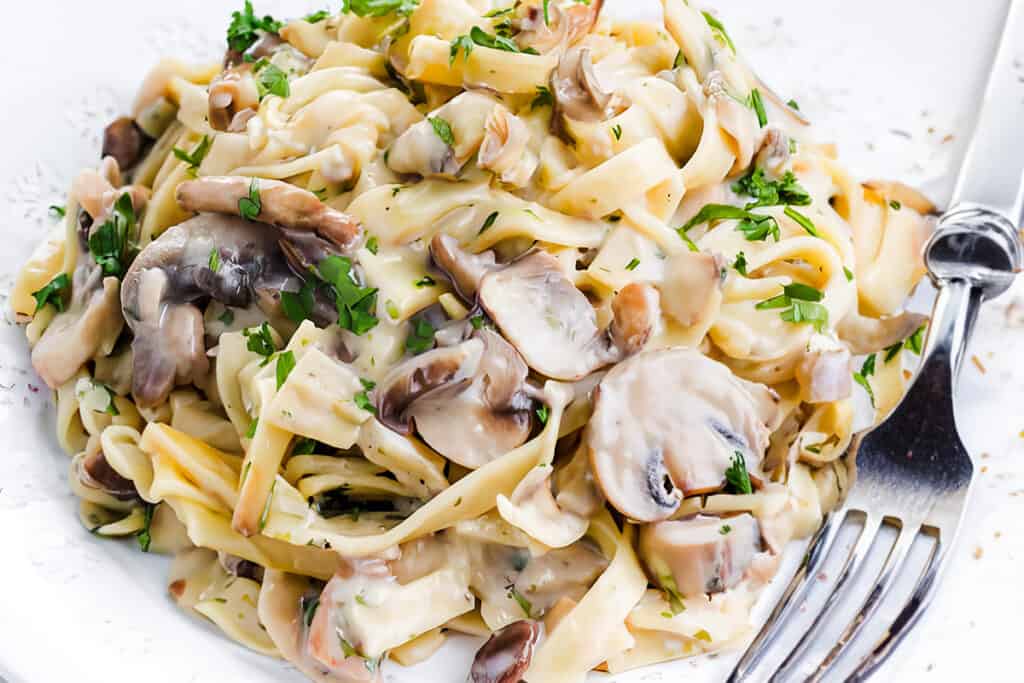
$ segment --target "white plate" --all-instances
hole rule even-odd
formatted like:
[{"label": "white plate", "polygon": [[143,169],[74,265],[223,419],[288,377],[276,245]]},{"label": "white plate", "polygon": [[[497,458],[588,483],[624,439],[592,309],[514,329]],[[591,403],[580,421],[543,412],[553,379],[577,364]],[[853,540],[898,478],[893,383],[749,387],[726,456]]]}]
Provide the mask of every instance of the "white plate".
[{"label": "white plate", "polygon": [[[23,335],[6,314],[0,330],[0,440],[0,668],[9,683],[59,681],[115,683],[143,679],[148,682],[301,681],[300,675],[221,638],[215,629],[178,611],[165,594],[166,558],[144,556],[128,544],[103,541],[82,531],[66,481],[67,460],[53,438],[53,401],[30,367]],[[893,0],[776,0],[721,0],[716,6],[737,44],[775,89],[795,98],[819,127],[820,139],[838,141],[842,158],[862,176],[891,177],[923,185],[938,201],[945,201],[970,125],[1006,3],[1002,0],[935,0],[929,3]],[[36,0],[4,3],[5,32],[0,127],[0,213],[4,244],[0,254],[0,288],[4,301],[17,268],[51,224],[46,206],[63,203],[66,186],[77,170],[96,161],[102,127],[126,107],[146,70],[162,54],[216,56],[230,14],[243,0],[175,0],[171,2]],[[957,556],[946,584],[914,644],[898,654],[899,680],[1020,680],[1009,654],[1019,648],[1015,615],[1024,613],[1015,557],[1024,550],[1022,477],[1024,372],[1017,357],[1024,346],[1024,308],[1016,308],[1017,328],[1004,325],[1009,295],[984,313],[974,350],[988,374],[970,366],[965,370],[960,405],[964,437],[984,467]],[[445,683],[464,680],[473,646],[456,644],[413,671],[389,665],[387,680],[405,683]],[[621,675],[616,681],[721,680],[734,658],[726,655]],[[292,16],[322,7],[319,2],[256,0],[257,10]],[[619,0],[617,10],[636,5],[636,0]]]}]

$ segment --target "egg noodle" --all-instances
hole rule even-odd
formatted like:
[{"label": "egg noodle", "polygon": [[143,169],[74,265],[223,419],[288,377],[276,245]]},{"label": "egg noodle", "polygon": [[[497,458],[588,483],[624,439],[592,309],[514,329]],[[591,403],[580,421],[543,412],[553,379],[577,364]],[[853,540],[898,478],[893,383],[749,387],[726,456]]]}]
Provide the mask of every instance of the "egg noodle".
[{"label": "egg noodle", "polygon": [[903,184],[852,180],[829,145],[816,142],[796,102],[782,100],[742,62],[722,20],[682,0],[663,0],[661,21],[616,21],[599,1],[346,0],[343,10],[285,22],[257,14],[248,2],[231,18],[225,62],[200,66],[166,58],[148,76],[130,114],[107,127],[102,163],[75,178],[58,228],[39,246],[17,279],[11,299],[39,374],[57,394],[57,438],[71,458],[71,480],[85,528],[102,537],[136,537],[142,550],[173,555],[168,584],[172,599],[250,649],[287,660],[315,681],[377,681],[385,658],[406,666],[430,658],[454,632],[489,638],[474,661],[470,680],[565,683],[736,646],[748,635],[750,609],[789,540],[813,534],[850,484],[844,456],[853,432],[888,413],[904,392],[903,350],[919,351],[923,318],[901,309],[924,272],[920,254],[935,207]]}]

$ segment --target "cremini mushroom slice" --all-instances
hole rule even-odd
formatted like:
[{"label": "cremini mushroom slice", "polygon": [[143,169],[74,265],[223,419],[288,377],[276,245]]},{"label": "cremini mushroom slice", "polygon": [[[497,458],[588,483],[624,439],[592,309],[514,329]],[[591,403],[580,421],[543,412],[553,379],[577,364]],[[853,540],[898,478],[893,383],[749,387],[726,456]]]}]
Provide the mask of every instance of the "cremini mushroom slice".
[{"label": "cremini mushroom slice", "polygon": [[594,413],[584,435],[597,484],[611,505],[631,519],[650,523],[667,518],[676,511],[683,496],[718,491],[726,484],[725,474],[739,453],[755,480],[772,431],[780,419],[777,395],[765,386],[748,382],[733,375],[729,368],[693,350],[678,348],[641,353],[611,369],[597,388]]},{"label": "cremini mushroom slice", "polygon": [[639,539],[639,555],[656,581],[664,588],[684,597],[692,597],[725,591],[740,582],[763,547],[759,524],[752,515],[744,513],[736,516],[725,518],[702,516],[676,521],[665,521],[641,527]]},{"label": "cremini mushroom slice", "polygon": [[519,683],[531,663],[534,650],[540,636],[540,624],[532,620],[522,620],[513,623],[494,633],[476,653],[469,676],[470,683]]},{"label": "cremini mushroom slice", "polygon": [[487,329],[475,331],[472,338],[454,346],[438,348],[411,358],[391,371],[376,391],[379,420],[399,433],[410,433],[414,427],[427,444],[449,459],[465,467],[476,469],[524,443],[528,437],[532,426],[532,402],[526,388],[527,367],[517,352],[499,334]]},{"label": "cremini mushroom slice", "polygon": [[551,127],[556,133],[563,130],[563,117],[575,121],[594,122],[606,120],[612,99],[612,93],[605,91],[601,86],[594,72],[590,49],[577,47],[568,50],[560,57],[557,68],[551,74],[550,87],[554,102]]},{"label": "cremini mushroom slice", "polygon": [[[240,216],[240,206],[244,199],[255,212],[253,220],[289,229],[316,233],[346,251],[354,247],[361,233],[360,225],[356,219],[324,204],[313,193],[281,181],[230,176],[208,176],[182,183],[177,189],[177,203],[186,211],[201,213],[206,212]],[[259,203],[252,201],[256,195]]]},{"label": "cremini mushroom slice", "polygon": [[488,251],[478,254],[472,254],[461,249],[456,238],[444,233],[439,233],[431,240],[430,253],[433,264],[446,275],[459,295],[468,302],[475,299],[480,282],[486,273],[497,267],[494,252]]},{"label": "cremini mushroom slice", "polygon": [[522,187],[528,184],[539,163],[539,157],[529,148],[530,132],[525,123],[502,105],[494,107],[485,124],[485,134],[478,153],[478,165],[482,168],[492,171],[502,183],[516,187]]},{"label": "cremini mushroom slice", "polygon": [[745,169],[750,165],[755,153],[759,148],[762,134],[757,117],[753,111],[729,92],[725,77],[718,71],[714,71],[709,74],[704,83],[704,91],[709,103],[714,109],[718,119],[718,123],[724,133],[732,139],[734,156],[736,160],[733,166],[733,171]]},{"label": "cremini mushroom slice", "polygon": [[84,266],[77,270],[73,286],[72,303],[67,310],[56,315],[32,350],[31,358],[34,369],[49,387],[55,388],[70,380],[87,361],[98,355],[101,347],[107,340],[115,340],[124,324],[119,303],[120,282],[114,277],[101,278],[101,271],[97,268],[90,273]]},{"label": "cremini mushroom slice", "polygon": [[576,380],[640,350],[650,336],[660,317],[657,292],[645,284],[633,283],[622,289],[613,302],[614,319],[608,330],[598,329],[596,312],[586,297],[565,275],[558,260],[547,252],[536,249],[506,266],[492,270],[482,278],[477,299],[504,335],[519,351],[532,369],[545,376],[566,381]]},{"label": "cremini mushroom slice", "polygon": [[260,100],[259,89],[250,63],[245,63],[226,69],[213,80],[209,86],[208,107],[208,119],[211,127],[218,131],[240,132],[245,130],[245,124],[256,114]]},{"label": "cremini mushroom slice", "polygon": [[852,392],[851,354],[846,347],[836,343],[823,346],[815,341],[822,335],[816,335],[812,339],[809,349],[796,367],[796,378],[801,388],[803,400],[809,403],[828,403],[848,398]]},{"label": "cremini mushroom slice", "polygon": [[587,3],[577,3],[568,8],[563,9],[553,2],[547,8],[547,18],[541,6],[532,4],[526,8],[524,15],[513,22],[519,30],[514,38],[521,49],[532,48],[543,54],[575,45],[593,29],[603,7],[603,0],[594,0]]},{"label": "cremini mushroom slice", "polygon": [[[133,394],[142,407],[158,405],[176,384],[185,384],[205,375],[208,369],[205,344],[203,313],[194,302],[209,298],[237,308],[278,305],[276,297],[293,276],[278,245],[282,235],[274,228],[227,216],[204,214],[169,229],[143,249],[126,273],[121,292],[121,302],[125,317],[134,334],[133,349]],[[217,253],[217,270],[210,268],[211,253]],[[266,315],[274,315],[277,311],[267,308]]]},{"label": "cremini mushroom slice", "polygon": [[144,133],[131,117],[122,117],[109,124],[104,132],[102,152],[103,157],[112,157],[117,161],[120,168],[127,170],[133,168],[141,158],[146,141]]},{"label": "cremini mushroom slice", "polygon": [[101,489],[118,500],[125,501],[136,500],[139,496],[138,491],[132,481],[123,477],[108,463],[101,448],[97,448],[87,452],[81,463],[81,467],[78,474],[83,484],[88,487]]},{"label": "cremini mushroom slice", "polygon": [[906,339],[922,326],[928,322],[927,316],[907,311],[885,318],[870,318],[853,311],[840,322],[838,329],[839,336],[849,347],[851,352],[858,355],[876,353]]},{"label": "cremini mushroom slice", "polygon": [[722,288],[722,269],[724,264],[719,256],[705,252],[682,251],[668,258],[665,265],[665,276],[659,287],[662,294],[661,301],[663,310],[685,328],[710,323],[714,318],[720,309],[723,297]]}]

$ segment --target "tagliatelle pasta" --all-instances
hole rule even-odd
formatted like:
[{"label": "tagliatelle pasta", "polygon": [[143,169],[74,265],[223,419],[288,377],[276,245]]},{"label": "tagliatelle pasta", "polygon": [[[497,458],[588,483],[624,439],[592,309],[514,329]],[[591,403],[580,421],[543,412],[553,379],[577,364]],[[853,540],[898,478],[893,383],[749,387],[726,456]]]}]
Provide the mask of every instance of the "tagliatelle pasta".
[{"label": "tagliatelle pasta", "polygon": [[14,282],[10,308],[25,327],[34,366],[57,396],[56,426],[83,524],[98,536],[136,539],[142,551],[173,554],[167,589],[178,605],[253,651],[287,660],[314,681],[341,683],[381,682],[381,668],[429,661],[454,631],[487,638],[472,664],[472,682],[582,683],[592,670],[623,671],[738,646],[749,632],[749,612],[790,540],[810,536],[851,485],[845,456],[856,429],[885,415],[904,394],[903,352],[919,352],[923,318],[902,309],[923,273],[919,251],[932,226],[928,200],[895,183],[856,181],[814,136],[798,105],[771,92],[741,58],[722,21],[682,0],[663,0],[661,21],[617,21],[602,13],[604,1],[349,0],[338,14],[322,12],[285,23],[257,13],[249,1],[232,16],[223,63],[194,66],[166,59],[147,77],[130,114],[106,128],[103,159],[72,182],[64,220],[36,249]]}]

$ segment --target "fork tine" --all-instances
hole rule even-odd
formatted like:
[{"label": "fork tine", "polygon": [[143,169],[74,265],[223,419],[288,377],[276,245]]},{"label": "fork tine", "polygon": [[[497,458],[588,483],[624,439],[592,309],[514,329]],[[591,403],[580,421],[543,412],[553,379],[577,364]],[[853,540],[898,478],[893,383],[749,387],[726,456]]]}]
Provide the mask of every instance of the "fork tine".
[{"label": "fork tine", "polygon": [[891,589],[906,559],[907,554],[918,534],[921,526],[901,526],[896,542],[890,552],[876,582],[858,612],[839,638],[836,645],[832,648],[808,681],[816,683],[822,679],[855,639],[865,624],[869,621]]},{"label": "fork tine", "polygon": [[760,662],[767,648],[775,638],[794,606],[804,600],[809,589],[808,578],[814,575],[834,544],[848,511],[845,507],[830,514],[813,538],[805,554],[800,566],[759,632],[737,663],[726,683],[738,683],[746,678],[751,670]]},{"label": "fork tine", "polygon": [[948,549],[943,543],[940,537],[913,593],[888,630],[869,655],[865,657],[855,670],[847,679],[847,683],[851,681],[866,681],[885,662],[892,650],[896,648],[908,634],[923,614],[924,610],[930,603],[939,584],[939,578],[945,566],[945,558]]},{"label": "fork tine", "polygon": [[829,595],[824,604],[815,617],[812,623],[776,670],[771,679],[773,681],[780,680],[794,665],[801,657],[813,641],[822,626],[836,605],[848,580],[859,572],[870,548],[876,538],[882,521],[880,516],[869,513],[853,550],[847,558]]}]

